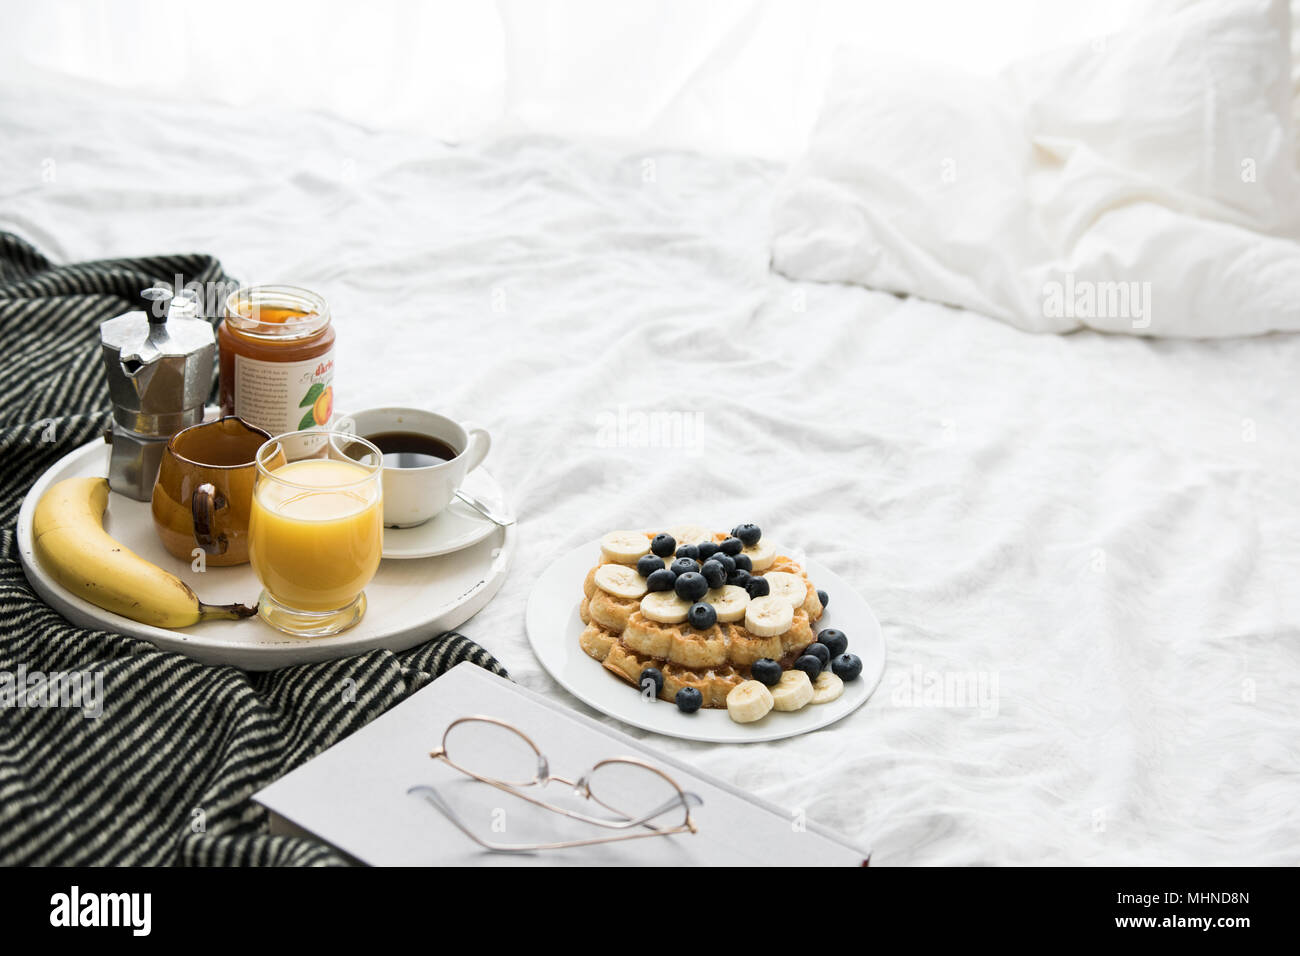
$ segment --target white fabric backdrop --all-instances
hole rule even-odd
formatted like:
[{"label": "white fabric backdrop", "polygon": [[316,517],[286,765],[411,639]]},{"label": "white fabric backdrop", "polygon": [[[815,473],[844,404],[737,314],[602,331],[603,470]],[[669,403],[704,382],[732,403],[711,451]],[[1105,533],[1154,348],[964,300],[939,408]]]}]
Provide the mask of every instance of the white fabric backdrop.
[{"label": "white fabric backdrop", "polygon": [[1111,30],[1129,19],[1133,5],[1125,0],[991,0],[982,4],[958,0],[636,0],[440,0],[330,0],[186,2],[163,0],[0,0],[0,80],[45,71],[135,92],[242,107],[294,106],[321,110],[368,127],[413,129],[454,141],[493,131],[530,131],[789,158],[800,153],[820,101],[836,44],[990,72],[1026,52]]},{"label": "white fabric backdrop", "polygon": [[[188,250],[212,251],[242,280],[298,282],[328,295],[339,327],[339,407],[419,403],[483,422],[496,436],[487,465],[509,491],[521,518],[521,549],[503,590],[464,630],[500,657],[520,682],[575,705],[539,668],[522,632],[525,601],[540,571],[559,554],[612,528],[682,521],[760,523],[774,539],[812,554],[859,589],[881,617],[888,645],[887,673],[873,701],[832,729],[769,745],[717,747],[653,739],[696,765],[876,848],[875,863],[1300,863],[1300,495],[1299,335],[1195,343],[1104,335],[1034,336],[974,314],[853,287],[790,282],[769,272],[766,224],[779,169],[763,163],[642,149],[628,154],[530,136],[457,149],[415,134],[368,135],[344,121],[272,110],[207,108],[37,89],[0,97],[0,228],[19,230],[61,260]],[[621,411],[695,415],[694,441],[668,448],[602,440],[607,420]],[[966,674],[997,680],[996,714],[930,688]]]}]

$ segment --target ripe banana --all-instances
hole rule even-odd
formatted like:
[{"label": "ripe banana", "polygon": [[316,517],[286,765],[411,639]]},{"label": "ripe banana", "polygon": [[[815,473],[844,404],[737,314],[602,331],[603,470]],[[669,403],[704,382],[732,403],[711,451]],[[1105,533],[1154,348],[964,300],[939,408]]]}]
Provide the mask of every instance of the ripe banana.
[{"label": "ripe banana", "polygon": [[686,620],[691,603],[679,597],[672,590],[647,593],[641,600],[640,611],[645,617],[654,622],[666,624],[678,624]]},{"label": "ripe banana", "polygon": [[650,552],[650,537],[639,531],[613,531],[603,536],[600,543],[602,556],[606,562],[621,564],[634,565],[644,555]]},{"label": "ripe banana", "polygon": [[764,571],[774,563],[776,556],[775,548],[764,539],[755,544],[743,548],[741,553],[751,559],[752,571],[756,573]]},{"label": "ripe banana", "polygon": [[728,713],[732,720],[739,723],[748,723],[758,721],[767,715],[773,708],[773,695],[765,685],[755,680],[748,680],[739,684],[729,692],[726,701]]},{"label": "ripe banana", "polygon": [[796,669],[785,670],[777,684],[770,688],[774,709],[784,712],[798,711],[814,698],[814,688],[808,676],[804,671]]},{"label": "ripe banana", "polygon": [[744,619],[749,602],[749,596],[745,589],[734,585],[725,585],[720,588],[710,590],[703,600],[714,607],[719,623],[733,623]]},{"label": "ripe banana", "polygon": [[793,608],[799,608],[803,606],[807,597],[807,583],[800,575],[780,571],[767,573],[763,576],[769,585],[769,593],[787,600]]},{"label": "ripe banana", "polygon": [[765,637],[782,635],[791,628],[793,621],[793,609],[786,599],[771,594],[755,598],[750,601],[745,614],[745,629],[756,636]]},{"label": "ripe banana", "polygon": [[827,703],[840,697],[844,689],[844,683],[842,679],[829,670],[825,670],[817,678],[813,685],[812,703],[817,704]]},{"label": "ripe banana", "polygon": [[178,629],[209,619],[246,617],[256,613],[255,609],[238,604],[215,606],[202,603],[191,589],[178,578],[130,551],[110,536],[103,528],[103,518],[107,505],[109,488],[107,478],[71,478],[55,483],[42,495],[33,515],[34,549],[42,564],[64,588],[100,607],[145,624]]},{"label": "ripe banana", "polygon": [[647,590],[645,581],[635,569],[621,564],[604,564],[596,569],[594,577],[595,584],[602,590],[618,598],[630,600],[639,599],[645,595]]},{"label": "ripe banana", "polygon": [[679,546],[684,545],[699,544],[700,542],[713,540],[713,534],[701,526],[687,524],[672,527],[666,532],[674,538]]}]

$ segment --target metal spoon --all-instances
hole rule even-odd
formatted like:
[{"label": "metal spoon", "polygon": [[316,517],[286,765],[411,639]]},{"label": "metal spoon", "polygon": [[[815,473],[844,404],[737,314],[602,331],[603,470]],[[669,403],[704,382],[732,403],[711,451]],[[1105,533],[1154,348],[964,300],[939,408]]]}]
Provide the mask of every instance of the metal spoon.
[{"label": "metal spoon", "polygon": [[500,527],[507,527],[517,520],[512,516],[501,516],[496,513],[487,505],[479,499],[461,490],[456,490],[456,497]]}]

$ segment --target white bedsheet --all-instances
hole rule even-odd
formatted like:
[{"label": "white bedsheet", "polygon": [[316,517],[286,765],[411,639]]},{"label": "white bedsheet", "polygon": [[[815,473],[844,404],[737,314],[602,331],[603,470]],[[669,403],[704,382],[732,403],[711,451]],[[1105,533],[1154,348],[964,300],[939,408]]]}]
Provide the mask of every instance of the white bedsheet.
[{"label": "white bedsheet", "polygon": [[[884,624],[890,660],[881,688],[866,708],[826,731],[770,745],[715,747],[656,738],[656,745],[875,848],[874,863],[1143,862],[1300,863],[1300,440],[1300,335],[1200,343],[1096,335],[1034,336],[978,315],[844,286],[792,283],[768,272],[768,204],[781,170],[760,163],[663,154],[624,154],[536,139],[457,149],[400,136],[373,136],[336,121],[98,100],[69,92],[0,93],[0,221],[61,259],[196,250],[214,252],[243,281],[293,280],[329,295],[339,330],[338,404],[420,403],[483,422],[496,437],[487,467],[510,489],[521,520],[521,548],[506,587],[464,630],[498,655],[522,684],[561,696],[527,649],[522,613],[533,580],[554,556],[609,529],[683,519],[722,525],[753,519],[778,541],[813,554],[860,588]],[[997,695],[982,709],[927,693],[928,683],[972,676]],[[643,447],[640,411],[661,413],[685,447]]]}]

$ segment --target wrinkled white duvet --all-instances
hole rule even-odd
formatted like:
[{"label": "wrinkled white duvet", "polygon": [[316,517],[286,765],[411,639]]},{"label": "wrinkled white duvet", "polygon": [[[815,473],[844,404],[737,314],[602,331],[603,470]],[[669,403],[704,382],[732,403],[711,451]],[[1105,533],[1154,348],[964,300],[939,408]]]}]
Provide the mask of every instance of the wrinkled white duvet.
[{"label": "wrinkled white duvet", "polygon": [[1088,39],[1013,65],[995,77],[949,75],[928,65],[893,63],[846,50],[840,57],[807,152],[783,186],[775,207],[774,268],[794,279],[848,282],[971,309],[1031,331],[1062,332],[1082,328],[1155,337],[1223,337],[1300,330],[1300,174],[1296,162],[1288,7],[1285,0],[1148,0],[1140,6],[1163,8],[1117,34]]},{"label": "wrinkled white duvet", "polygon": [[[813,554],[860,589],[883,623],[890,660],[881,688],[867,706],[831,729],[771,745],[716,747],[655,738],[656,745],[875,848],[873,863],[1300,863],[1300,388],[1300,336],[1199,343],[1101,335],[1035,336],[982,316],[854,287],[791,282],[768,272],[768,218],[779,169],[749,162],[652,153],[623,155],[533,138],[466,149],[360,130],[319,118],[203,111],[44,92],[0,95],[0,228],[15,229],[61,259],[193,250],[213,251],[243,281],[296,281],[330,296],[339,330],[338,406],[419,403],[483,422],[496,437],[487,467],[509,488],[521,519],[521,550],[503,591],[464,630],[499,656],[521,683],[565,699],[527,649],[522,612],[534,578],[555,556],[611,528],[680,520],[760,523],[770,537]],[[647,447],[649,432],[613,427],[641,412],[657,415],[678,447]]]}]

